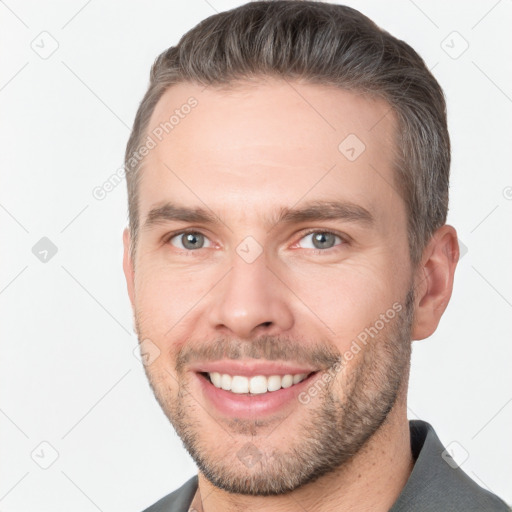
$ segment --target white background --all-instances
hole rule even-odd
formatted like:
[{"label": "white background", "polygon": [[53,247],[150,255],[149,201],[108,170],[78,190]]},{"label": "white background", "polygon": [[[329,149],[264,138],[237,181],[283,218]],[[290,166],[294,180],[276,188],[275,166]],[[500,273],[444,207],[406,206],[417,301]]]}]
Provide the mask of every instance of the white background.
[{"label": "white background", "polygon": [[[128,221],[124,181],[101,202],[92,196],[93,188],[105,182],[122,164],[125,146],[136,109],[146,89],[150,66],[159,52],[177,43],[182,34],[208,15],[242,4],[236,1],[117,2],[73,0],[48,2],[7,0],[0,3],[2,58],[0,84],[1,119],[0,188],[1,257],[0,272],[1,349],[0,358],[2,462],[0,469],[0,509],[4,511],[139,511],[180,485],[197,471],[153,397],[140,363],[132,353],[137,344],[122,269],[122,231]],[[408,417],[424,419],[433,425],[445,446],[452,443],[454,457],[473,479],[512,503],[510,430],[512,425],[512,314],[512,189],[511,160],[512,82],[511,1],[448,2],[423,0],[384,2],[375,1],[346,2],[362,11],[387,30],[412,45],[423,57],[447,93],[453,156],[449,222],[456,227],[467,252],[459,262],[452,299],[436,333],[428,340],[414,343]],[[42,237],[48,237],[59,250],[47,263],[40,262],[31,249]],[[32,47],[46,52],[58,43],[57,51],[44,60]],[[59,457],[47,470],[38,466],[52,461],[53,449]],[[459,58],[452,58],[464,48],[464,39],[470,46]]]}]

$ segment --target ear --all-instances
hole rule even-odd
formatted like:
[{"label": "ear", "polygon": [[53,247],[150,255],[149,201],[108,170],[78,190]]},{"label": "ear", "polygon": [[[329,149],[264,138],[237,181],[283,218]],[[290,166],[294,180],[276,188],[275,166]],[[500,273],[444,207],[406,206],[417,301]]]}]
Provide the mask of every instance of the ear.
[{"label": "ear", "polygon": [[455,269],[459,259],[459,248],[456,230],[452,226],[444,225],[435,232],[423,253],[422,259],[415,273],[415,315],[412,330],[412,340],[419,340],[429,337],[436,329],[450,299],[453,287]]},{"label": "ear", "polygon": [[128,293],[133,310],[134,308],[134,274],[135,272],[133,262],[130,253],[130,247],[131,239],[129,229],[125,227],[123,234],[123,244],[124,248],[123,263],[123,269],[127,284]]}]

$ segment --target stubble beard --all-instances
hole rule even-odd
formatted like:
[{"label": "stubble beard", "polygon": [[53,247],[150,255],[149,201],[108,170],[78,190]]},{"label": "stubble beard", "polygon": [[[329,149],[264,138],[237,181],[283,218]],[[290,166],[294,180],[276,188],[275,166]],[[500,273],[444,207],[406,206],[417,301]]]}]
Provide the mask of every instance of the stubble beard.
[{"label": "stubble beard", "polygon": [[[199,404],[200,397],[193,397],[184,381],[182,369],[177,364],[178,390],[173,377],[167,372],[156,374],[149,366],[145,369],[150,385],[158,402],[201,472],[213,485],[230,493],[255,496],[284,495],[346,465],[383,425],[401,393],[406,390],[410,364],[414,295],[412,287],[407,294],[404,306],[394,319],[355,356],[347,373],[342,369],[337,377],[331,380],[311,401],[308,411],[301,423],[294,424],[292,418],[279,420],[290,423],[285,432],[291,432],[286,448],[268,447],[270,432],[279,427],[261,419],[241,419],[233,418],[217,423]],[[249,453],[255,463],[251,465],[244,463],[240,453]],[[227,441],[224,445],[218,441],[225,434]],[[325,353],[325,360],[332,360],[332,354]],[[139,330],[139,325],[136,319],[139,339],[144,339]],[[254,357],[253,353],[244,355]]]}]

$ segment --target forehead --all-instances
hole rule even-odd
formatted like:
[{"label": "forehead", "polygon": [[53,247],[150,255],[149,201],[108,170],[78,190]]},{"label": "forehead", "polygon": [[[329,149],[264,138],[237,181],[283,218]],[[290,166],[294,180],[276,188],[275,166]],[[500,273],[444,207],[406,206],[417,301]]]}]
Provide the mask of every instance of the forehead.
[{"label": "forehead", "polygon": [[290,207],[302,198],[336,200],[341,198],[365,205],[369,210],[386,209],[385,201],[397,202],[393,169],[396,121],[388,102],[357,93],[321,85],[306,84],[282,79],[268,79],[263,82],[244,82],[225,90],[185,83],[172,86],[159,101],[150,120],[146,135],[153,139],[155,143],[143,163],[139,194],[139,210],[143,219],[154,205],[169,200],[206,207],[218,213],[231,208],[246,217],[248,211],[257,212],[273,207]]}]

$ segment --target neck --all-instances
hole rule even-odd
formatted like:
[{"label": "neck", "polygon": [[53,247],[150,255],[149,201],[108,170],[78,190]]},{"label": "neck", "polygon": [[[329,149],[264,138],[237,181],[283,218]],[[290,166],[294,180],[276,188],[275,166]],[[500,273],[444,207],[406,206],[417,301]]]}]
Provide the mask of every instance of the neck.
[{"label": "neck", "polygon": [[410,434],[406,411],[406,399],[403,394],[398,399],[383,425],[351,460],[335,471],[286,495],[276,496],[248,496],[228,493],[214,486],[199,472],[199,489],[203,502],[203,512],[274,511],[282,512],[295,511],[299,508],[313,512],[343,511],[360,512],[366,511],[379,512],[387,512],[398,498],[410,475],[414,464],[410,446]]}]

